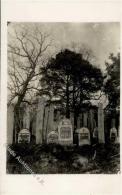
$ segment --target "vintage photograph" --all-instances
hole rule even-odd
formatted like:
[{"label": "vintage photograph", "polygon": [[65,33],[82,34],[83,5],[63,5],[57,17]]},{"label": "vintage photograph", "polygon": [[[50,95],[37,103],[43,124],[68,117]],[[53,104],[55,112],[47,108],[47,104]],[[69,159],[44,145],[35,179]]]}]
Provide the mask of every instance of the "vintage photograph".
[{"label": "vintage photograph", "polygon": [[7,131],[6,152],[7,156],[6,167],[6,174],[116,174],[120,173],[120,79],[120,22],[95,22],[91,23],[65,22],[15,22],[7,21],[7,88]]}]

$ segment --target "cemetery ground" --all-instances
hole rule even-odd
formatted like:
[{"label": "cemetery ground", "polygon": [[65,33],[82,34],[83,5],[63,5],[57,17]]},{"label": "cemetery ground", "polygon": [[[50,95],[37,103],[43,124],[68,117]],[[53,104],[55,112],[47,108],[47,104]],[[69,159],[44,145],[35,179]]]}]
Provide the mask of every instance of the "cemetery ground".
[{"label": "cemetery ground", "polygon": [[[19,144],[13,145],[9,145],[9,149],[14,152],[14,156],[9,152],[11,151],[7,150],[7,173],[10,174],[30,174],[30,173],[23,164],[22,162],[27,165],[34,174],[116,174],[120,172],[120,145],[118,144],[114,144],[108,143],[110,144],[98,144],[90,146],[62,146],[57,144],[39,145],[26,145],[28,144],[23,145]],[[17,160],[17,156],[21,159],[21,163]]]}]

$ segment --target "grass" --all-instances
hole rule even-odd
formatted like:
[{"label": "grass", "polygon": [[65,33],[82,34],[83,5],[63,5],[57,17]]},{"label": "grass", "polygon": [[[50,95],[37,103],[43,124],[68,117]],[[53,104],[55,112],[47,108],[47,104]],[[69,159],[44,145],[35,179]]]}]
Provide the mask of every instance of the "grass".
[{"label": "grass", "polygon": [[[58,145],[51,144],[47,145],[12,145],[8,147],[17,155],[15,156],[11,155],[9,150],[7,150],[7,173],[10,174],[30,174],[30,171],[27,170],[24,165],[26,164],[35,174],[81,174],[85,173],[89,174],[117,174],[120,170],[120,158],[119,154],[120,148],[119,144],[114,145],[110,144],[106,145],[100,145],[100,144],[94,147],[90,146],[79,147],[75,146],[69,146],[65,147]],[[20,157],[21,161],[21,162],[18,161],[18,157]],[[85,163],[85,167],[84,165],[83,163]]]}]

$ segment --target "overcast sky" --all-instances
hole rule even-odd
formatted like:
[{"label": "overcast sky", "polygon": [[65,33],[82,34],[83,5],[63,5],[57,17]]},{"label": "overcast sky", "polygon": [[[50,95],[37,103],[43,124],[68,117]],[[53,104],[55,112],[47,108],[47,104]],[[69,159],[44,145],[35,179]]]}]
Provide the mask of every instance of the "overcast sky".
[{"label": "overcast sky", "polygon": [[[120,24],[118,23],[36,23],[37,26],[49,33],[50,33],[53,38],[53,39],[58,51],[58,49],[64,48],[68,47],[68,49],[73,42],[77,45],[81,46],[81,48],[85,46],[87,48],[91,49],[94,54],[96,57],[96,62],[100,68],[105,69],[105,62],[108,58],[110,53],[112,52],[116,55],[120,48]],[[8,29],[11,29],[17,25],[15,23],[11,23]],[[30,25],[33,29],[34,23],[24,23],[25,27],[26,26]]]}]

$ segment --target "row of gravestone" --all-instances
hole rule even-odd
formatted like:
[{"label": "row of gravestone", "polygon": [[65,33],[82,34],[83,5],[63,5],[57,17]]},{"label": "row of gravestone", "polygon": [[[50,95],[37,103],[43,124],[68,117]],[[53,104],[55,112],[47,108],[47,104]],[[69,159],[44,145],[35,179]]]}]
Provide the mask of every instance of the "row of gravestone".
[{"label": "row of gravestone", "polygon": [[[71,123],[69,119],[64,119],[59,123],[58,130],[56,131],[51,131],[47,136],[47,143],[55,143],[63,145],[72,145],[73,143],[73,131]],[[83,127],[81,128],[76,130],[76,133],[78,137],[78,145],[82,146],[83,145],[90,145],[90,132],[87,128]],[[18,143],[27,142],[25,143],[30,143],[30,138],[31,138],[29,130],[25,129],[24,129],[20,131],[18,137]],[[110,140],[115,143],[117,140],[117,132],[116,128],[112,128],[110,131]],[[98,130],[99,129],[95,128],[93,134],[93,138],[98,139]]]}]

